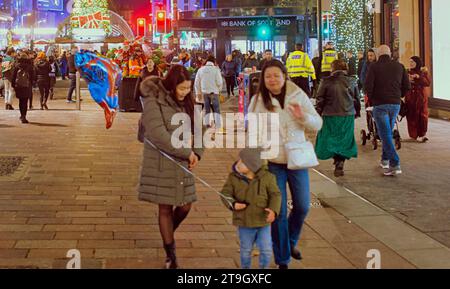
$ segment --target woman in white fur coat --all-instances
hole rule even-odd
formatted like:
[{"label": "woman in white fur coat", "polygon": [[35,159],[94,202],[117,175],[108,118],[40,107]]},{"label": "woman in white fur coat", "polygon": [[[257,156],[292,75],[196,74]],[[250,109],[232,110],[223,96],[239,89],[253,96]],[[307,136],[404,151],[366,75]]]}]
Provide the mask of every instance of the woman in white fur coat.
[{"label": "woman in white fur coat", "polygon": [[[298,260],[302,259],[301,253],[296,249],[304,221],[308,213],[310,205],[310,185],[308,169],[296,170],[290,170],[287,165],[288,161],[284,145],[287,141],[306,142],[305,130],[316,131],[321,130],[322,120],[305,92],[288,79],[286,68],[277,60],[273,60],[266,63],[261,74],[259,93],[253,97],[249,106],[250,113],[277,113],[279,117],[279,135],[278,154],[269,157],[269,170],[276,176],[278,186],[282,194],[282,206],[280,214],[277,219],[272,225],[272,235],[275,260],[280,269],[287,269],[291,257]],[[287,183],[291,191],[293,208],[289,216],[287,214]]]}]

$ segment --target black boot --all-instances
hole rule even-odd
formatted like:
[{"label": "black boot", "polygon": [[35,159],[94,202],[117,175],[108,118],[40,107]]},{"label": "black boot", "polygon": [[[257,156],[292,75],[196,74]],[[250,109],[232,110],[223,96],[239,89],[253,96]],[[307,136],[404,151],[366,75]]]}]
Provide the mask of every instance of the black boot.
[{"label": "black boot", "polygon": [[301,260],[303,259],[300,251],[293,246],[291,244],[291,257],[297,260]]},{"label": "black boot", "polygon": [[171,243],[173,244],[164,244],[164,248],[166,253],[166,269],[177,269],[178,267],[176,255],[175,242]]},{"label": "black boot", "polygon": [[334,176],[336,177],[340,177],[344,176],[344,160],[337,160],[335,166]]}]

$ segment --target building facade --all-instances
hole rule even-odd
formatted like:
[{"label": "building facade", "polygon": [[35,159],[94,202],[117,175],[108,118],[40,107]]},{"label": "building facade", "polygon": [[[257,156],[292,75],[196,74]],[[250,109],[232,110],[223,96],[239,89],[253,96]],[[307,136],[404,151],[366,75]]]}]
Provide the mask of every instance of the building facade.
[{"label": "building facade", "polygon": [[[194,43],[201,49],[210,50],[214,52],[219,61],[223,61],[226,55],[237,48],[243,52],[251,51],[262,52],[266,49],[272,49],[276,58],[280,57],[287,51],[292,51],[295,44],[300,42],[310,47],[310,39],[317,37],[316,21],[317,1],[301,0],[280,1],[276,0],[225,0],[205,1],[200,2],[200,9],[189,11],[182,11],[180,15],[179,26],[180,31],[191,34],[187,38],[196,38],[202,41]],[[313,51],[313,48],[307,50]]]}]

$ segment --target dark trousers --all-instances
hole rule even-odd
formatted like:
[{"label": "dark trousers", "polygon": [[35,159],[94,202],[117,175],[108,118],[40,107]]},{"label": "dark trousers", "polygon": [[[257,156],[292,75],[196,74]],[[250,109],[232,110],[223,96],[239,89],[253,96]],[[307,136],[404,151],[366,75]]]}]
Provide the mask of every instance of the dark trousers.
[{"label": "dark trousers", "polygon": [[69,75],[70,81],[71,79],[70,86],[68,93],[67,100],[70,101],[72,100],[72,96],[74,91],[76,88],[76,74],[70,73]]},{"label": "dark trousers", "polygon": [[48,81],[44,82],[39,82],[38,85],[39,90],[40,94],[40,101],[41,107],[45,104],[46,104],[49,97],[50,91],[50,82]]},{"label": "dark trousers", "polygon": [[30,111],[33,106],[33,89],[35,88],[31,88],[29,92],[28,101],[29,101],[29,105]]},{"label": "dark trousers", "polygon": [[19,98],[19,106],[21,117],[21,118],[25,118],[27,113],[28,105],[28,98],[24,98],[23,97]]},{"label": "dark trousers", "polygon": [[308,78],[300,77],[292,77],[292,81],[305,92],[308,96],[309,97],[311,97],[311,92],[310,88],[309,79]]},{"label": "dark trousers", "polygon": [[225,76],[226,83],[226,87],[228,96],[230,96],[232,93],[234,96],[234,92],[235,82],[236,84],[235,76],[227,76],[226,78]]},{"label": "dark trousers", "polygon": [[27,113],[28,107],[28,102],[30,99],[32,95],[32,88],[31,86],[28,88],[16,88],[15,91],[16,96],[19,100],[19,109],[21,114],[21,118],[25,118]]},{"label": "dark trousers", "polygon": [[54,87],[56,83],[56,77],[50,77],[50,86],[49,90],[50,94],[50,99],[53,99],[54,95]]}]

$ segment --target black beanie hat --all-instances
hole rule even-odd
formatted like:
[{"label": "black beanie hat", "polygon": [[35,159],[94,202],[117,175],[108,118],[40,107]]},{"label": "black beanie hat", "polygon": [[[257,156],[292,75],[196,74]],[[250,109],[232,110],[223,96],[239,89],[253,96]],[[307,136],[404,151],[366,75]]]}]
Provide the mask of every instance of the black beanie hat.
[{"label": "black beanie hat", "polygon": [[262,150],[258,148],[246,148],[242,150],[241,150],[239,154],[239,156],[242,161],[247,167],[250,170],[254,173],[255,173],[262,167],[263,163],[262,159],[261,158],[261,154]]}]

